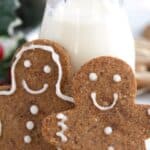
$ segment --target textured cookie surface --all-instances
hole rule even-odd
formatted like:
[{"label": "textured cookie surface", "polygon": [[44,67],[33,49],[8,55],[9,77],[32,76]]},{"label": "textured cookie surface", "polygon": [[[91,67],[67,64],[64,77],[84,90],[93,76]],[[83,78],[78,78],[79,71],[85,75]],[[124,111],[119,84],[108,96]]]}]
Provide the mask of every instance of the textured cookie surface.
[{"label": "textured cookie surface", "polygon": [[70,91],[69,82],[72,76],[70,62],[69,58],[66,52],[62,47],[55,43],[51,42],[47,40],[38,40],[31,42],[24,45],[18,51],[15,58],[11,68],[12,82],[11,86],[9,90],[1,90],[0,93],[0,149],[3,150],[51,150],[56,148],[54,147],[44,141],[41,132],[41,122],[43,118],[50,114],[54,112],[64,111],[73,106],[73,99],[66,95],[70,95]]},{"label": "textured cookie surface", "polygon": [[63,112],[56,114],[51,115],[46,118],[43,122],[42,131],[43,135],[48,142],[53,144],[65,150],[131,150],[145,150],[145,144],[144,140],[150,137],[150,125],[149,127],[150,119],[150,106],[145,105],[139,105],[135,104],[136,88],[136,84],[135,77],[130,67],[124,62],[118,59],[110,57],[101,57],[92,60],[88,63],[83,66],[76,74],[73,80],[73,95],[76,105],[73,109]]}]

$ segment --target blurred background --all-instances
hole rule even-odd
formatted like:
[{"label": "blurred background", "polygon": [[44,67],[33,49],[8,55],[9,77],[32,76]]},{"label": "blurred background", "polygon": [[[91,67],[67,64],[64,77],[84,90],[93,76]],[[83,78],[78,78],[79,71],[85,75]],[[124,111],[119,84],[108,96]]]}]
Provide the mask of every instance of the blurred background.
[{"label": "blurred background", "polygon": [[7,84],[11,83],[10,82],[10,66],[12,58],[13,57],[16,50],[20,45],[26,41],[33,39],[36,39],[38,36],[38,30],[41,23],[42,18],[45,6],[45,0],[0,0],[0,85]]},{"label": "blurred background", "polygon": [[142,33],[145,27],[150,24],[150,1],[148,0],[124,0],[124,6],[127,11],[129,18],[129,19],[133,33],[135,37],[140,36]]},{"label": "blurred background", "polygon": [[[46,5],[46,0],[0,0],[0,85],[10,84],[10,67],[11,61],[17,48],[23,43],[30,40],[37,39],[40,30],[40,26],[42,21],[42,17],[44,13],[45,3]],[[136,50],[137,60],[136,72],[138,83],[138,94],[146,93],[145,92],[150,90],[150,34],[150,0],[124,0],[124,6],[127,12],[132,31],[135,39]]]}]

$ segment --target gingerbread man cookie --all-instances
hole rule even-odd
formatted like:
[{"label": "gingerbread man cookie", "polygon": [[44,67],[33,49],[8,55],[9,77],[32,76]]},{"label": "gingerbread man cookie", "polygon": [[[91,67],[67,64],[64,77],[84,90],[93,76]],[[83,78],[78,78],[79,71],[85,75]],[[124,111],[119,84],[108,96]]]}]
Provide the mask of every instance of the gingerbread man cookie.
[{"label": "gingerbread man cookie", "polygon": [[101,57],[92,60],[83,66],[75,75],[73,82],[73,96],[75,100],[76,104],[75,108],[67,111],[51,115],[44,119],[42,127],[42,132],[45,139],[50,143],[55,145],[63,150],[145,150],[145,144],[144,140],[150,137],[150,106],[146,105],[139,105],[135,104],[136,88],[136,82],[134,74],[129,66],[124,62],[116,58],[108,57]]},{"label": "gingerbread man cookie", "polygon": [[72,77],[71,68],[69,57],[63,48],[59,45],[53,42],[46,40],[38,40],[25,44],[22,48],[18,50],[11,69],[12,81],[10,90],[0,91],[0,149],[7,150],[50,150],[55,148],[45,142],[41,134],[41,122],[43,118],[50,114],[54,112],[58,112],[66,110],[72,107],[74,102],[73,98],[66,95],[70,95],[70,88],[69,83]]}]

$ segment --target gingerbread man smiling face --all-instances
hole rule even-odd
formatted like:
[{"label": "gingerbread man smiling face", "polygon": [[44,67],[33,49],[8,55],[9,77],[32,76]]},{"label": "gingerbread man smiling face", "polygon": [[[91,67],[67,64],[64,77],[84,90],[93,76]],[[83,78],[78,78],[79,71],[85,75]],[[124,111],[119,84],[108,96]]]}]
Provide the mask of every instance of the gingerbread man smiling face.
[{"label": "gingerbread man smiling face", "polygon": [[0,91],[0,136],[0,149],[7,150],[13,149],[20,150],[45,150],[54,149],[56,148],[46,143],[43,139],[41,135],[41,120],[48,115],[53,112],[57,112],[65,110],[72,107],[74,101],[72,97],[68,96],[70,94],[70,90],[69,83],[71,79],[71,68],[69,58],[65,51],[62,47],[55,43],[45,40],[38,40],[25,44],[18,52],[15,59],[11,69],[12,81],[10,90]]},{"label": "gingerbread man smiling face", "polygon": [[144,140],[150,137],[150,129],[149,125],[150,119],[150,113],[148,113],[150,106],[139,105],[135,104],[136,88],[136,83],[134,74],[129,66],[124,62],[118,59],[110,57],[102,57],[92,60],[83,66],[76,74],[73,80],[73,96],[76,102],[76,106],[72,109],[67,111],[56,114],[51,115],[46,118],[43,122],[42,131],[43,135],[48,142],[53,144],[63,149],[68,150],[100,150],[98,149],[107,150],[145,150],[145,145]]}]

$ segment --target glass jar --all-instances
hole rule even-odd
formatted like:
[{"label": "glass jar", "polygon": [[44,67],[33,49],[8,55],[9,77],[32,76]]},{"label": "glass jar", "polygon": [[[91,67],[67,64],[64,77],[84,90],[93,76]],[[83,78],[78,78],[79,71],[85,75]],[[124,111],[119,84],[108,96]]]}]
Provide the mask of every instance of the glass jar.
[{"label": "glass jar", "polygon": [[40,38],[44,38],[52,40],[59,43],[67,49],[70,55],[72,63],[74,67],[74,71],[78,70],[82,65],[91,59],[96,57],[103,56],[112,56],[117,57],[126,61],[134,70],[135,66],[135,55],[134,42],[128,21],[127,16],[119,0],[52,0],[48,0],[42,25],[41,30]]}]

